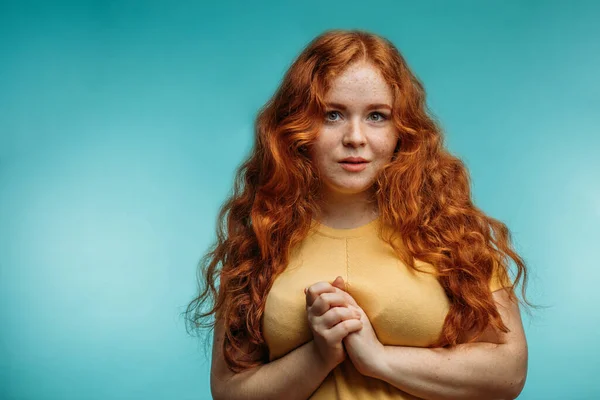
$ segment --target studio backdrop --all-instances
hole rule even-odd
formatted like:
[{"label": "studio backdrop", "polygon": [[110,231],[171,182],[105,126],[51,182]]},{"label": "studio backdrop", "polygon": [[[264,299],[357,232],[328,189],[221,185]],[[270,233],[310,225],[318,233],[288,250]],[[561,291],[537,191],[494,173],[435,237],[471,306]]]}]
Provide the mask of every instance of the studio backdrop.
[{"label": "studio backdrop", "polygon": [[201,339],[187,334],[181,312],[196,293],[196,266],[214,240],[218,209],[231,193],[234,174],[252,146],[254,117],[261,106],[270,98],[293,59],[312,38],[329,29],[363,29],[386,37],[396,45],[426,89],[428,106],[442,127],[448,149],[464,161],[470,173],[474,201],[485,213],[507,224],[514,243],[529,268],[528,299],[543,308],[522,315],[529,347],[528,378],[520,399],[600,399],[599,329],[600,277],[597,248],[600,241],[600,23],[600,3],[592,1],[273,1],[2,1],[0,13],[0,399],[104,400],[109,399],[209,399],[210,356]]}]

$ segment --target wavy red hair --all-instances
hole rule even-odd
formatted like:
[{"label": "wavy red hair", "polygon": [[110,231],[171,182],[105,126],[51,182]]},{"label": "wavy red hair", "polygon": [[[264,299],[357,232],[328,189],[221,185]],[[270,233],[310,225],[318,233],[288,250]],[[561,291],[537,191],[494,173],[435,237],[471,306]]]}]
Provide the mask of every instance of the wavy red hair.
[{"label": "wavy red hair", "polygon": [[[218,218],[217,241],[201,261],[198,268],[199,294],[187,307],[185,315],[192,329],[214,326],[215,322],[201,323],[213,314],[225,324],[223,354],[230,369],[237,372],[268,361],[268,350],[261,331],[261,323],[267,295],[276,276],[286,268],[291,249],[305,238],[310,229],[312,218],[321,214],[319,173],[311,162],[311,146],[317,135],[325,113],[324,97],[333,78],[353,62],[367,61],[379,69],[393,91],[393,119],[398,135],[398,144],[392,161],[381,170],[375,183],[374,190],[382,225],[393,227],[394,236],[385,238],[406,265],[416,269],[414,258],[435,265],[435,273],[452,303],[438,341],[432,347],[458,344],[461,333],[467,331],[481,333],[490,325],[504,332],[508,330],[501,319],[488,286],[495,267],[501,280],[508,280],[508,258],[512,259],[518,270],[509,290],[511,299],[516,300],[514,288],[523,277],[522,294],[524,300],[527,275],[525,263],[512,247],[510,233],[505,224],[486,215],[472,203],[469,176],[464,163],[444,149],[442,132],[428,112],[423,85],[411,71],[401,54],[390,41],[372,33],[358,30],[330,30],[315,38],[301,53],[289,68],[275,94],[260,110],[255,121],[255,141],[250,155],[237,172],[232,195],[221,208]],[[202,310],[203,304],[211,298],[210,310]]]}]

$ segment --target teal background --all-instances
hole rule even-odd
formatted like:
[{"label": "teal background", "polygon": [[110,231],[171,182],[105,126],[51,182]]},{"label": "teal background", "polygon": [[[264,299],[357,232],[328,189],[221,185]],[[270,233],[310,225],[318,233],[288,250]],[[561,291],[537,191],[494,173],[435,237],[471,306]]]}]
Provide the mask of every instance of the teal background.
[{"label": "teal background", "polygon": [[600,211],[600,82],[600,3],[591,1],[380,1],[373,3],[346,0],[329,2],[198,2],[136,1],[2,2],[0,8],[0,358],[0,399],[209,399],[209,359],[198,339],[187,336],[179,314],[195,292],[195,265],[214,238],[217,211],[230,192],[234,172],[251,147],[253,119],[258,108],[268,100],[292,60],[313,37],[330,28],[362,28],[385,36],[396,44],[427,89],[429,105],[446,132],[448,147],[466,162],[471,173],[475,203],[488,214],[505,222],[531,271],[529,300],[550,307],[523,316],[530,350],[528,380],[520,399],[591,399],[600,397],[598,254]]}]

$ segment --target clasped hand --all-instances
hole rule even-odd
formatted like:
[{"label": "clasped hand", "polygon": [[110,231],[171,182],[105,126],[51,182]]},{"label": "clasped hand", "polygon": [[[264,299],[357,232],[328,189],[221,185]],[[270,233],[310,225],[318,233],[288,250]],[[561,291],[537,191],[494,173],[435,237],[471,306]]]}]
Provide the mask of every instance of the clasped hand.
[{"label": "clasped hand", "polygon": [[328,367],[333,368],[349,357],[357,370],[362,374],[368,376],[375,376],[383,360],[384,347],[378,339],[366,314],[349,293],[345,291],[343,278],[339,276],[332,283],[326,282],[318,282],[305,289],[307,316],[316,346],[323,361]]}]

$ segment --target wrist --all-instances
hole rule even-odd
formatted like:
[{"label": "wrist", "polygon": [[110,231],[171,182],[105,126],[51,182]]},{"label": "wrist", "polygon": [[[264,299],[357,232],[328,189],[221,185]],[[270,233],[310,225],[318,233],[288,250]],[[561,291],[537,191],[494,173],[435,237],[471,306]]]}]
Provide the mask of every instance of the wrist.
[{"label": "wrist", "polygon": [[379,356],[373,357],[373,362],[370,367],[368,372],[368,376],[377,379],[381,380],[385,380],[384,378],[388,376],[389,366],[387,362],[388,358],[388,354],[386,346],[383,346]]}]

